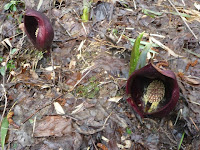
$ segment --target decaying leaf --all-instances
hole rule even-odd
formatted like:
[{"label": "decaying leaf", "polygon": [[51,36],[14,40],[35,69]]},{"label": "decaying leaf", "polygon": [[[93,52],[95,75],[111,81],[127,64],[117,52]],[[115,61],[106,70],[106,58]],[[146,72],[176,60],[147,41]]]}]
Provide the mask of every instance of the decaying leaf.
[{"label": "decaying leaf", "polygon": [[[13,47],[10,41],[8,38],[5,39],[1,42],[6,48],[9,49],[9,47],[11,48]],[[8,44],[6,45],[6,44]],[[7,45],[9,45],[7,46]],[[8,47],[8,46],[10,46]]]},{"label": "decaying leaf", "polygon": [[53,136],[57,136],[59,137],[72,132],[71,119],[67,119],[61,116],[48,116],[44,117],[41,121],[36,122],[36,126],[34,136],[37,137],[42,137]]},{"label": "decaying leaf", "polygon": [[54,102],[54,107],[56,111],[57,114],[65,114],[65,113],[62,107],[58,102]]},{"label": "decaying leaf", "polygon": [[113,97],[109,99],[108,100],[108,101],[118,103],[121,98],[122,100],[122,96],[116,96],[118,97]]},{"label": "decaying leaf", "polygon": [[198,85],[200,84],[200,81],[196,80],[191,77],[187,76],[186,77],[185,75],[184,80],[186,80],[189,84]]},{"label": "decaying leaf", "polygon": [[47,145],[48,147],[45,149],[57,149],[62,150],[60,149],[65,150],[76,150],[80,149],[80,147],[82,143],[82,138],[80,134],[76,132],[72,132],[71,134],[61,137],[59,137],[52,139],[46,139],[43,144]]},{"label": "decaying leaf", "polygon": [[195,85],[199,85],[200,83],[200,81],[196,80],[191,77],[183,75],[185,74],[181,72],[180,71],[177,75],[183,80],[190,84]]},{"label": "decaying leaf", "polygon": [[83,110],[84,108],[84,104],[82,103],[74,108],[77,108],[71,112],[73,113],[70,114],[75,114]]}]

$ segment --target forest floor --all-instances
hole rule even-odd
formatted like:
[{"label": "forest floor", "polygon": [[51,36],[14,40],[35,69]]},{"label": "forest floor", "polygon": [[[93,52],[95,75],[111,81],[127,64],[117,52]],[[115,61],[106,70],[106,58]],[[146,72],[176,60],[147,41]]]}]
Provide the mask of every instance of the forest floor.
[{"label": "forest floor", "polygon": [[[115,150],[119,149],[142,150],[200,150],[200,45],[199,41],[200,37],[200,5],[194,0],[187,1],[181,0],[128,0],[94,1],[90,7],[90,16],[88,22],[82,22],[81,17],[83,10],[83,0],[64,0],[44,1],[39,10],[51,19],[54,30],[54,37],[51,56],[47,56],[36,50],[22,29],[24,13],[27,8],[37,8],[40,3],[36,0],[15,1],[6,11],[4,6],[12,2],[8,0],[0,1],[0,59],[1,63],[0,74],[0,92],[0,119],[8,115],[9,131],[6,135],[5,148],[13,150],[45,150],[61,149],[66,150]],[[176,74],[180,90],[180,97],[175,109],[168,116],[161,118],[141,118],[126,101],[127,97],[125,89],[129,73],[130,56],[133,45],[132,40],[145,31],[142,42],[152,42],[152,37],[161,43],[166,47],[153,47],[156,53],[153,59],[153,63],[164,62],[168,64],[168,68]],[[55,73],[55,78],[52,73],[51,57],[54,61]],[[168,54],[170,48],[178,57]]]}]

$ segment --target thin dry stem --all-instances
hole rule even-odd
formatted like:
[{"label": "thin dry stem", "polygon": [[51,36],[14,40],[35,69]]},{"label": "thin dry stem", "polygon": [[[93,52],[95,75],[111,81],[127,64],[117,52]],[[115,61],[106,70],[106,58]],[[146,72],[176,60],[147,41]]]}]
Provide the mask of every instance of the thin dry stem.
[{"label": "thin dry stem", "polygon": [[89,74],[92,69],[88,70],[88,71],[81,79],[77,81],[75,85],[74,85],[72,89],[74,89],[85,77]]},{"label": "thin dry stem", "polygon": [[152,37],[150,37],[150,40],[154,43],[158,45],[165,50],[171,55],[175,57],[183,57],[177,54],[172,50],[163,44],[159,41]]},{"label": "thin dry stem", "polygon": [[53,56],[52,49],[50,49],[51,57],[51,63],[52,67],[53,81],[54,86],[55,84],[55,72],[54,65]]},{"label": "thin dry stem", "polygon": [[172,0],[168,0],[169,2],[179,15],[189,30],[198,41],[198,38],[189,26],[185,20],[181,15],[174,5],[171,1]]},{"label": "thin dry stem", "polygon": [[7,100],[6,91],[5,86],[6,85],[2,84],[1,85],[3,89],[4,95],[3,93],[5,101],[4,108],[1,118],[0,127],[1,125],[6,111],[8,101]]},{"label": "thin dry stem", "polygon": [[192,122],[197,130],[198,132],[199,130],[199,129],[191,117],[189,117]]},{"label": "thin dry stem", "polygon": [[120,42],[123,35],[125,31],[125,28],[124,28],[122,33],[121,33],[120,37],[116,43],[119,43]]}]

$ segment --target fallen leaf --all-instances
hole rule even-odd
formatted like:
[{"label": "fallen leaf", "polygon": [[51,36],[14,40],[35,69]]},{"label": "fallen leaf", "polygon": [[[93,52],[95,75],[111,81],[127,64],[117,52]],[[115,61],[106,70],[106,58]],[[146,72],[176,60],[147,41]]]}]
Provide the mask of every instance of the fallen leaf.
[{"label": "fallen leaf", "polygon": [[71,60],[69,65],[69,69],[75,69],[76,63],[76,61],[75,60]]},{"label": "fallen leaf", "polygon": [[30,76],[31,74],[34,79],[38,79],[39,78],[36,72],[34,71],[36,70],[30,70]]},{"label": "fallen leaf", "polygon": [[[9,49],[7,46],[8,45],[11,49],[13,47],[9,39],[10,38],[7,38],[5,39],[1,42],[5,47]],[[6,46],[6,44],[7,44],[7,45]]]},{"label": "fallen leaf", "polygon": [[[45,148],[43,149],[51,149],[66,150],[76,150],[80,149],[80,147],[82,143],[82,138],[80,134],[76,132],[72,132],[72,133],[62,137],[60,137],[49,139],[43,140],[45,141],[41,144],[43,144],[49,147]],[[34,149],[39,149],[37,148],[36,148]]]},{"label": "fallen leaf", "polygon": [[195,7],[199,12],[200,8],[200,4],[199,4],[195,2],[194,5]]},{"label": "fallen leaf", "polygon": [[108,101],[118,103],[120,99],[121,101],[122,97],[123,96],[116,96],[118,97],[113,97],[109,99],[108,100]]},{"label": "fallen leaf", "polygon": [[84,108],[84,104],[82,103],[75,107],[76,109],[72,111],[71,115],[72,114],[75,114],[83,110]]},{"label": "fallen leaf", "polygon": [[36,124],[34,136],[36,137],[40,137],[55,136],[60,137],[66,134],[70,134],[72,132],[71,119],[67,119],[61,116],[46,116],[40,121],[36,122]]},{"label": "fallen leaf", "polygon": [[194,79],[188,76],[185,76],[184,73],[180,72],[179,71],[177,75],[181,78],[181,80],[185,81],[190,84],[197,85],[199,85],[200,83],[200,81]]},{"label": "fallen leaf", "polygon": [[60,115],[64,114],[65,114],[65,113],[62,107],[58,102],[54,102],[54,107],[56,111],[57,114],[62,114]]},{"label": "fallen leaf", "polygon": [[[53,71],[53,67],[51,66],[47,67],[44,69],[47,71]],[[61,68],[61,66],[54,66],[54,69]]]},{"label": "fallen leaf", "polygon": [[194,79],[193,79],[190,77],[186,76],[185,75],[184,80],[188,82],[187,83],[195,85],[199,85],[200,83],[200,81],[198,81]]}]

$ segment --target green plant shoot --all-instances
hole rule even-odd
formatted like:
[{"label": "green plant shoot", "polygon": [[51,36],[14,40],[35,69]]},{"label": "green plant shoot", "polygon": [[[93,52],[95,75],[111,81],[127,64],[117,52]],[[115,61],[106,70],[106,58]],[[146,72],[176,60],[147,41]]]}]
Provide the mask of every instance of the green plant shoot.
[{"label": "green plant shoot", "polygon": [[160,12],[158,12],[146,9],[143,9],[142,11],[144,14],[153,18],[155,18],[155,16],[160,16],[164,13]]},{"label": "green plant shoot", "polygon": [[137,38],[134,44],[133,48],[131,52],[130,64],[129,75],[134,72],[137,66],[138,61],[140,56],[140,47],[139,49],[140,45],[140,42],[143,36],[144,32],[140,34]]},{"label": "green plant shoot", "polygon": [[17,9],[16,5],[19,3],[21,3],[21,1],[11,0],[10,2],[5,5],[4,6],[4,10],[10,10],[15,12]]},{"label": "green plant shoot", "polygon": [[185,132],[183,132],[181,139],[178,146],[178,150],[180,150],[181,146],[182,143],[184,138]]},{"label": "green plant shoot", "polygon": [[144,48],[140,54],[139,60],[138,61],[136,69],[138,69],[144,67],[146,64],[147,54],[151,49],[152,45],[153,44],[150,43],[146,44]]},{"label": "green plant shoot", "polygon": [[126,133],[130,135],[132,134],[132,132],[130,128],[126,128]]},{"label": "green plant shoot", "polygon": [[4,150],[4,147],[7,133],[8,129],[9,123],[7,119],[7,117],[5,117],[2,122],[1,127],[1,144],[2,150]]},{"label": "green plant shoot", "polygon": [[81,17],[83,21],[83,22],[87,22],[89,19],[89,14],[90,4],[88,0],[83,0],[83,15]]}]

